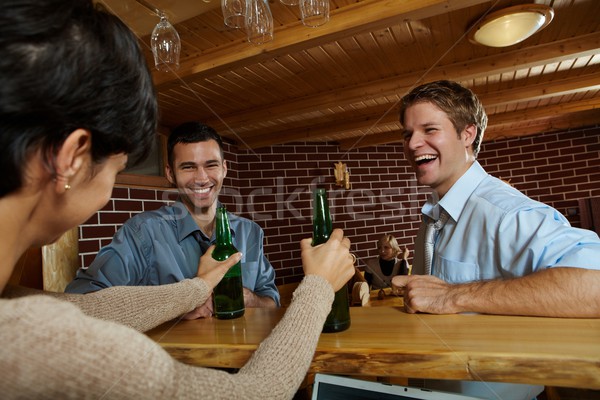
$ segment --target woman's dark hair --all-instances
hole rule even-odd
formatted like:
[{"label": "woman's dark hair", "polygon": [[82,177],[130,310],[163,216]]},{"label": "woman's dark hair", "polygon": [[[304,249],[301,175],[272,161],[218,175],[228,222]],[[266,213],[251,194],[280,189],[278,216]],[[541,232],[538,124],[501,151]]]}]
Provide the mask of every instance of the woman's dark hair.
[{"label": "woman's dark hair", "polygon": [[183,123],[172,130],[167,142],[167,149],[168,165],[174,170],[173,159],[173,151],[176,144],[181,143],[196,143],[214,140],[218,143],[220,151],[221,159],[224,160],[224,146],[221,136],[211,127],[199,122],[192,121]]},{"label": "woman's dark hair", "polygon": [[117,17],[95,8],[90,0],[1,0],[0,5],[0,169],[3,175],[0,185],[0,198],[21,187],[26,160],[34,151],[41,150],[51,168],[56,151],[70,133],[80,127],[92,133],[92,157],[95,164],[114,154],[127,153],[132,164],[140,163],[150,151],[156,130],[157,118],[157,105],[151,77],[136,37]]}]

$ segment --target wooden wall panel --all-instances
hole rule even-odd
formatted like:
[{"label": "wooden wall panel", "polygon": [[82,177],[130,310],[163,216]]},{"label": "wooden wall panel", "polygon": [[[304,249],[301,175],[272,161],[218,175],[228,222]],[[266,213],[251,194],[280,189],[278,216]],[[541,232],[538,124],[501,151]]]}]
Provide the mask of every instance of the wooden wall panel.
[{"label": "wooden wall panel", "polygon": [[43,286],[44,290],[56,292],[64,292],[65,287],[74,277],[76,272],[79,267],[79,248],[78,244],[79,234],[78,236],[79,229],[76,227],[64,233],[57,242],[42,247],[42,266]]}]

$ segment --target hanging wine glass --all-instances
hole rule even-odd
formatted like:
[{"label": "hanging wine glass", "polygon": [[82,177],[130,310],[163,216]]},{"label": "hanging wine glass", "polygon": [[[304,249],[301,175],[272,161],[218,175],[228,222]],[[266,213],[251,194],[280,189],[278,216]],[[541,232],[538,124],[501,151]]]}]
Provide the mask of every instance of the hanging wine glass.
[{"label": "hanging wine glass", "polygon": [[245,19],[247,10],[246,0],[221,0],[221,6],[225,25],[231,28],[240,28],[244,27],[245,23]]},{"label": "hanging wine glass", "polygon": [[179,67],[179,61],[181,46],[180,38],[176,30],[169,22],[166,15],[161,12],[160,15],[160,20],[154,29],[151,36],[151,46],[154,57],[155,65],[158,70],[166,72],[177,70]]},{"label": "hanging wine glass", "polygon": [[299,4],[299,0],[280,0],[281,3],[287,6],[295,6]]},{"label": "hanging wine glass", "polygon": [[329,19],[329,0],[300,0],[300,9],[302,22],[305,26],[312,27],[317,27],[322,25],[326,23]]},{"label": "hanging wine glass", "polygon": [[246,23],[247,39],[250,43],[257,44],[262,44],[271,41],[273,38],[273,17],[267,0],[247,0],[247,10]]}]

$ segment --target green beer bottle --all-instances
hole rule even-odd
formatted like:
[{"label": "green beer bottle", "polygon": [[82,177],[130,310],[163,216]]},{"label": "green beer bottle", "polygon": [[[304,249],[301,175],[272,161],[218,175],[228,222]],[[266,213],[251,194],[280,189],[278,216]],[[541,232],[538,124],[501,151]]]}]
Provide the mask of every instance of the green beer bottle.
[{"label": "green beer bottle", "polygon": [[[332,223],[328,205],[326,189],[318,188],[314,190],[313,205],[313,228],[312,245],[315,246],[326,242],[329,238],[332,231]],[[350,319],[348,293],[349,292],[345,284],[341,289],[336,292],[332,307],[323,327],[323,332],[338,332],[346,330],[350,327]]]},{"label": "green beer bottle", "polygon": [[[242,281],[241,264],[239,262],[230,268],[213,291],[214,312],[216,317],[220,319],[233,319],[243,316],[245,311]],[[222,206],[217,208],[216,219],[216,244],[212,256],[216,261],[223,261],[239,251],[233,245],[227,212],[225,207]]]}]

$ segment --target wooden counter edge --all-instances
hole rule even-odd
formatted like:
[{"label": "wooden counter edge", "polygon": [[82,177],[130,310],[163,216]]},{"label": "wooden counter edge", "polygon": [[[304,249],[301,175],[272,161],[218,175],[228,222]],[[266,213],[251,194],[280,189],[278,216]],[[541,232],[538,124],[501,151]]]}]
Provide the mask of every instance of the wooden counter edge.
[{"label": "wooden counter edge", "polygon": [[[449,353],[431,354],[408,354],[400,350],[396,351],[374,352],[369,350],[345,352],[340,350],[333,353],[330,349],[326,351],[317,349],[310,366],[309,373],[321,372],[330,374],[437,379],[487,381],[547,385],[552,386],[575,387],[589,389],[600,389],[600,362],[570,358],[566,355],[563,359],[548,358],[550,359],[500,355],[478,357],[472,354]],[[234,348],[226,346],[185,348],[164,343],[163,348],[176,359],[184,363],[198,366],[222,368],[241,368],[248,360],[256,349],[257,345],[238,345]]]}]

